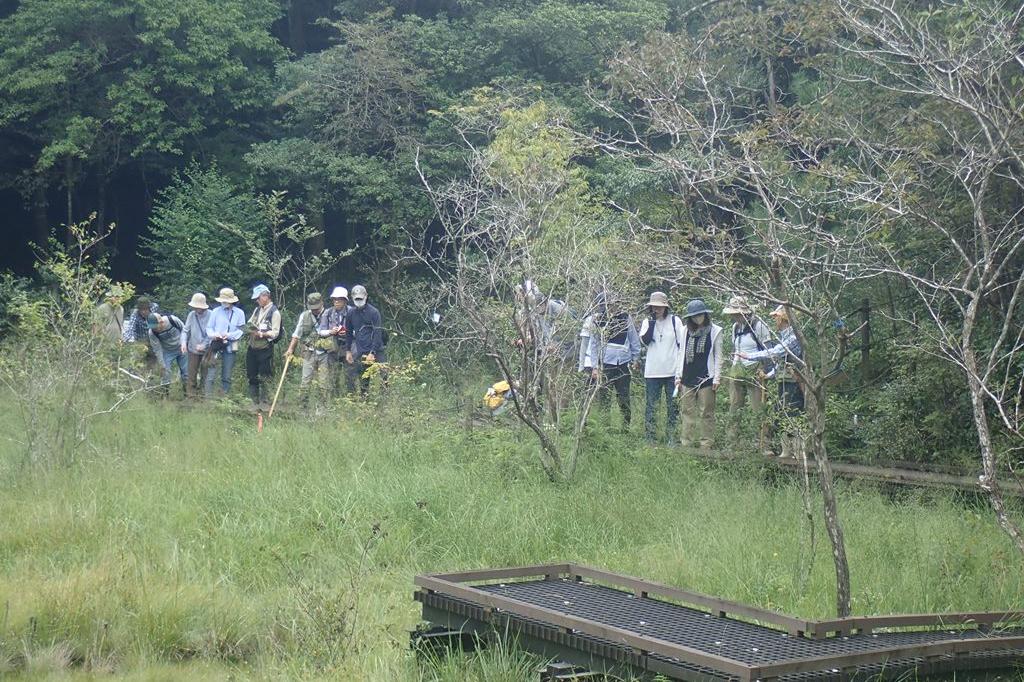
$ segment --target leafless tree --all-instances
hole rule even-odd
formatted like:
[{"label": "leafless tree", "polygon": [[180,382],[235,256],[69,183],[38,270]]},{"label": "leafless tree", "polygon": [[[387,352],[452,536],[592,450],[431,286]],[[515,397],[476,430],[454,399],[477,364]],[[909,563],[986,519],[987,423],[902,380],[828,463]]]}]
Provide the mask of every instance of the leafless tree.
[{"label": "leafless tree", "polygon": [[627,272],[608,268],[609,246],[627,248],[609,237],[608,217],[592,201],[571,159],[576,149],[557,125],[557,115],[541,104],[527,106],[512,100],[454,113],[451,120],[465,144],[467,170],[461,177],[444,181],[431,180],[421,169],[422,181],[436,208],[436,230],[410,235],[410,252],[432,276],[435,292],[429,303],[440,319],[431,333],[432,342],[456,346],[490,359],[511,387],[514,416],[539,440],[541,464],[550,480],[571,480],[580,461],[585,424],[596,391],[576,371],[579,333],[583,319],[593,312],[596,291],[626,287]]},{"label": "leafless tree", "polygon": [[[979,486],[987,494],[999,522],[1023,554],[1024,535],[1005,504],[998,479],[1003,465],[1016,476],[1015,463],[1024,447],[1024,325],[1020,316],[1024,289],[1024,158],[1024,40],[1019,29],[1024,6],[1015,10],[1002,3],[973,0],[938,3],[925,12],[913,4],[886,0],[837,0],[836,6],[841,28],[833,46],[842,57],[831,75],[838,81],[886,93],[916,122],[912,133],[897,136],[866,127],[853,116],[836,115],[833,120],[843,144],[856,152],[834,175],[849,205],[862,207],[862,219],[876,231],[877,274],[901,280],[916,296],[922,316],[901,316],[930,350],[962,371],[970,398],[982,469]],[[933,245],[931,259],[907,247],[908,241]]]},{"label": "leafless tree", "polygon": [[656,35],[642,47],[624,51],[612,62],[612,99],[594,99],[618,123],[618,132],[591,137],[596,148],[634,163],[637,169],[653,175],[676,196],[683,221],[660,225],[645,215],[642,207],[625,207],[648,253],[661,254],[654,267],[678,284],[744,295],[766,304],[785,306],[804,355],[786,359],[804,393],[808,431],[806,443],[816,465],[836,574],[836,611],[841,617],[850,614],[850,584],[844,537],[826,443],[828,387],[834,370],[842,363],[850,333],[844,323],[849,288],[860,279],[857,267],[868,251],[865,233],[839,229],[832,217],[841,194],[829,185],[827,177],[806,170],[807,151],[798,147],[772,119],[760,115],[753,93],[743,93],[742,78],[709,55],[710,39]]}]

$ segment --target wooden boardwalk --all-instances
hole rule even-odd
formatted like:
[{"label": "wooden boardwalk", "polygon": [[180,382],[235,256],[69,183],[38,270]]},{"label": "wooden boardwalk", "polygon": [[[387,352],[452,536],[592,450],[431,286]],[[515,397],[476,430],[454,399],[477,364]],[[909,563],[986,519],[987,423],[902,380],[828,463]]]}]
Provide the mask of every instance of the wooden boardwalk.
[{"label": "wooden boardwalk", "polygon": [[659,675],[672,679],[697,681],[838,680],[893,678],[910,673],[919,675],[1009,668],[1024,664],[1024,613],[917,614],[811,621],[592,568],[568,564],[418,576],[416,598],[423,606],[424,620],[449,632],[472,633],[488,639],[497,633],[542,656],[564,660],[593,671],[641,677]]}]

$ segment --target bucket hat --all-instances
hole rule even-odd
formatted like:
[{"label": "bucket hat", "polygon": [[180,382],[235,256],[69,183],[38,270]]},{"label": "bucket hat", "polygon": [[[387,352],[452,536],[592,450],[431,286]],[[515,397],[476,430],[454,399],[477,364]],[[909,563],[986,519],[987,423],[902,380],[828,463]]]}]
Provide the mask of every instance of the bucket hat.
[{"label": "bucket hat", "polygon": [[693,299],[688,302],[685,310],[684,318],[690,318],[700,314],[711,314],[710,310],[702,299]]},{"label": "bucket hat", "polygon": [[195,292],[192,296],[188,304],[189,308],[205,310],[209,308],[205,294],[201,292]]},{"label": "bucket hat", "polygon": [[349,295],[348,291],[345,287],[341,286],[335,286],[330,295],[330,299],[339,299],[341,298],[348,299]]},{"label": "bucket hat", "polygon": [[723,308],[723,314],[749,314],[753,312],[752,308],[748,303],[746,297],[742,296],[732,296],[729,300],[728,304]]},{"label": "bucket hat", "polygon": [[253,288],[251,298],[253,300],[260,298],[258,297],[264,293],[270,294],[270,289],[264,284],[258,284]]},{"label": "bucket hat", "polygon": [[323,299],[322,295],[318,292],[313,292],[308,295],[306,301],[308,306],[311,308],[321,307],[323,303]]},{"label": "bucket hat", "polygon": [[225,287],[220,289],[219,293],[215,300],[221,303],[237,303],[239,299],[232,288]]},{"label": "bucket hat", "polygon": [[656,291],[651,293],[650,298],[647,305],[668,308],[669,306],[669,301],[667,296],[664,292]]}]

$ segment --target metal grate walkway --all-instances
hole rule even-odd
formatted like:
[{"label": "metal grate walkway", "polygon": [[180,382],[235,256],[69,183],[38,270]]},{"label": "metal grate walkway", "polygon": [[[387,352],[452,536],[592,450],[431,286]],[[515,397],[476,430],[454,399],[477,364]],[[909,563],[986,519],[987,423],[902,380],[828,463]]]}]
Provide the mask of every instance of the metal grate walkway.
[{"label": "metal grate walkway", "polygon": [[[687,680],[843,680],[892,675],[914,669],[921,674],[1024,665],[1024,632],[1019,614],[931,614],[812,622],[584,567],[559,565],[416,578],[426,620],[471,627],[501,626],[526,637],[543,655],[568,653],[592,666],[621,667]],[[587,577],[620,585],[613,586],[584,581]],[[653,598],[652,593],[672,599]]]}]

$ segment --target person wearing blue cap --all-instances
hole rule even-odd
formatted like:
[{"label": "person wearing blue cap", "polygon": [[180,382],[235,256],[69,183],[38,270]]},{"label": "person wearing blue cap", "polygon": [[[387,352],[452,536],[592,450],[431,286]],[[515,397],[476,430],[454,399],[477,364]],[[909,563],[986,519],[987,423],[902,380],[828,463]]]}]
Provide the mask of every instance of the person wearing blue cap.
[{"label": "person wearing blue cap", "polygon": [[707,449],[713,445],[715,426],[715,404],[717,390],[720,384],[723,361],[723,351],[722,328],[712,322],[710,310],[701,298],[688,301],[684,318],[685,323],[680,341],[679,363],[675,372],[677,392],[679,396],[682,419],[682,430],[679,443],[684,447],[691,446],[697,436],[699,415],[699,443],[701,448]]},{"label": "person wearing blue cap", "polygon": [[270,289],[265,285],[260,283],[252,290],[252,300],[256,301],[257,305],[249,319],[247,326],[249,337],[246,359],[246,369],[250,396],[257,407],[263,407],[267,397],[264,382],[273,376],[273,347],[280,336],[281,328],[281,314],[272,301]]},{"label": "person wearing blue cap", "polygon": [[155,356],[161,363],[163,370],[161,384],[166,387],[172,382],[171,367],[177,362],[184,393],[186,384],[187,354],[181,349],[181,333],[184,326],[181,320],[172,314],[162,315],[152,312],[147,316],[147,323],[149,342]]}]

